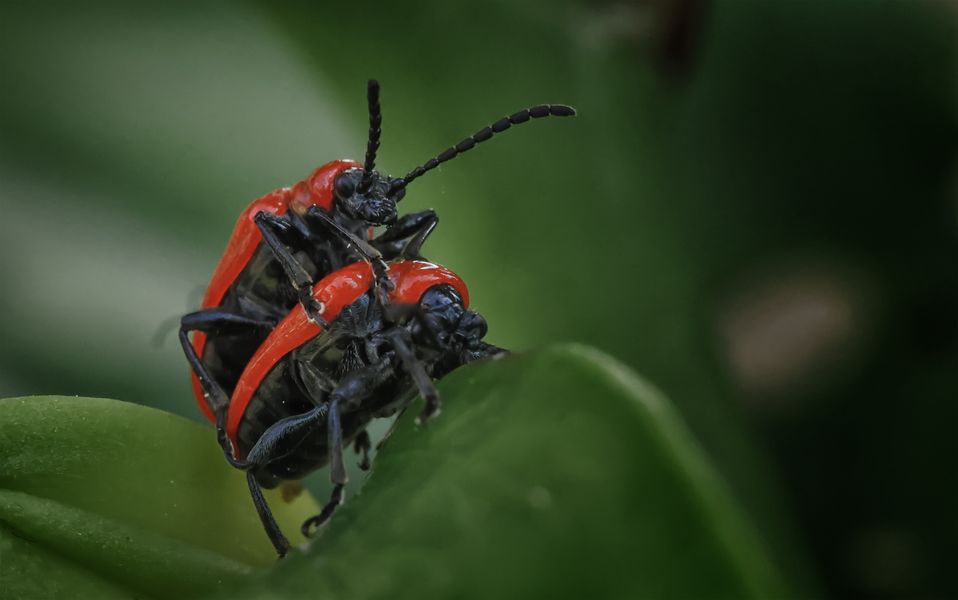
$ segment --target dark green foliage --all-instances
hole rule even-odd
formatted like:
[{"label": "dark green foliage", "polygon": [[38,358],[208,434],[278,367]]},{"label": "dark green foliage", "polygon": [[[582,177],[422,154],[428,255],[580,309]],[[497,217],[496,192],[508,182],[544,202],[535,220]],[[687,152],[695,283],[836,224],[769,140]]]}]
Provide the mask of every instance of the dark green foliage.
[{"label": "dark green foliage", "polygon": [[[205,283],[239,211],[256,195],[294,182],[326,159],[362,156],[365,143],[365,79],[382,81],[383,136],[378,165],[397,175],[504,114],[538,102],[567,102],[580,110],[576,119],[537,122],[493,140],[411,185],[402,210],[435,208],[443,219],[425,254],[462,274],[491,327],[490,340],[520,351],[570,339],[603,348],[665,389],[712,461],[796,581],[805,579],[806,547],[828,590],[837,597],[957,596],[958,482],[958,379],[958,264],[954,190],[958,148],[958,20],[951,0],[664,0],[633,2],[582,0],[458,3],[430,0],[384,3],[359,0],[346,6],[311,2],[133,7],[121,2],[5,4],[0,13],[0,207],[0,396],[52,393],[128,398],[199,419],[176,344],[154,351],[149,340],[162,320],[187,310],[191,291]],[[740,364],[742,346],[755,363]]]},{"label": "dark green foliage", "polygon": [[[0,400],[0,574],[5,598],[88,598],[137,596],[179,598],[210,591],[236,578],[273,563],[275,558],[249,499],[244,476],[226,466],[212,432],[180,417],[128,403],[100,399],[33,396]],[[319,509],[307,494],[289,505],[272,493],[273,505],[282,524],[294,534],[302,521]]]},{"label": "dark green foliage", "polygon": [[[179,418],[127,404],[102,400],[35,397],[0,401],[0,517],[5,555],[0,576],[17,597],[99,597],[102,589],[173,598],[224,587],[223,597],[424,598],[586,597],[765,598],[796,594],[801,582],[785,583],[777,560],[682,423],[668,399],[621,364],[585,346],[566,346],[464,368],[441,382],[446,401],[442,415],[423,428],[414,424],[415,409],[403,416],[380,453],[364,491],[347,505],[305,556],[297,553],[266,575],[244,578],[269,550],[239,476],[222,461],[209,432]],[[287,529],[316,506],[306,499],[282,512]]]}]

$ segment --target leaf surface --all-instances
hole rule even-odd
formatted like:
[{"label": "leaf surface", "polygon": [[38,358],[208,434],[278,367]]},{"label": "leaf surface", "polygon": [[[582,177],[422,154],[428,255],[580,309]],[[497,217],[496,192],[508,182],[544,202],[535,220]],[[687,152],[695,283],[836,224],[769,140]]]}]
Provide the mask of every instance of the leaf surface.
[{"label": "leaf surface", "polygon": [[602,598],[783,597],[790,591],[760,539],[665,397],[619,363],[594,350],[580,346],[559,346],[542,351],[464,368],[445,378],[440,386],[445,401],[442,414],[423,428],[415,423],[415,408],[406,412],[378,456],[375,468],[359,496],[348,503],[306,554],[294,556],[269,573],[228,592],[230,597],[320,598]]},{"label": "leaf surface", "polygon": [[[16,598],[81,597],[180,597],[209,592],[226,582],[272,564],[275,557],[250,500],[244,476],[226,465],[211,429],[161,411],[112,400],[41,396],[0,400],[0,576],[5,592]],[[315,501],[306,494],[289,503],[271,493],[271,504],[289,534],[298,533],[298,524],[318,510]]]}]

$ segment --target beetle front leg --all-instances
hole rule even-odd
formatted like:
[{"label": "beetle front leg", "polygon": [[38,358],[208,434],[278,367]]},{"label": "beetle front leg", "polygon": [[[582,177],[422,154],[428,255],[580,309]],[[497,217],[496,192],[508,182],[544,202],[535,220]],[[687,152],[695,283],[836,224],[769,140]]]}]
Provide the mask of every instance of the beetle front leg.
[{"label": "beetle front leg", "polygon": [[260,211],[255,215],[254,220],[261,233],[263,240],[283,269],[292,286],[296,290],[300,303],[311,321],[325,328],[329,325],[321,316],[323,309],[322,304],[312,296],[313,278],[293,255],[284,241],[293,241],[294,236],[297,240],[299,235],[289,222],[268,211]]},{"label": "beetle front leg", "polygon": [[433,210],[427,210],[405,215],[369,243],[374,246],[389,260],[399,257],[407,259],[422,259],[421,250],[422,245],[438,224],[439,218]]},{"label": "beetle front leg", "polygon": [[411,378],[425,401],[425,407],[416,420],[420,423],[424,423],[439,414],[441,403],[440,396],[431,378],[412,350],[406,338],[408,334],[397,329],[389,335],[392,345],[404,368]]},{"label": "beetle front leg", "polygon": [[306,214],[312,219],[321,223],[331,232],[338,237],[345,246],[355,252],[372,267],[375,279],[375,290],[378,302],[385,307],[388,303],[388,295],[395,287],[388,274],[388,268],[382,254],[374,247],[367,242],[361,239],[346,229],[322,210],[314,206],[309,209]]}]

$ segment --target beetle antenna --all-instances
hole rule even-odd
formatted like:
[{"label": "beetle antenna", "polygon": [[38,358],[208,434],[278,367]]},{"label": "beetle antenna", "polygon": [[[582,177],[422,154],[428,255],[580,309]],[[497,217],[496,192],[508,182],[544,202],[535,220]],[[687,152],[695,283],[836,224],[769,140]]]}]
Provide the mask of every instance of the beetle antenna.
[{"label": "beetle antenna", "polygon": [[358,188],[362,192],[367,191],[371,185],[376,156],[380,143],[382,115],[379,100],[380,87],[377,80],[369,79],[367,89],[367,95],[369,118],[369,129],[363,176]]},{"label": "beetle antenna", "polygon": [[440,165],[471,149],[478,144],[489,139],[494,135],[505,131],[514,125],[519,125],[530,120],[552,116],[559,117],[576,116],[575,108],[560,104],[545,104],[531,107],[517,112],[508,117],[504,117],[442,152],[422,165],[416,168],[401,179],[394,181],[390,191],[394,192],[405,187],[412,181]]}]

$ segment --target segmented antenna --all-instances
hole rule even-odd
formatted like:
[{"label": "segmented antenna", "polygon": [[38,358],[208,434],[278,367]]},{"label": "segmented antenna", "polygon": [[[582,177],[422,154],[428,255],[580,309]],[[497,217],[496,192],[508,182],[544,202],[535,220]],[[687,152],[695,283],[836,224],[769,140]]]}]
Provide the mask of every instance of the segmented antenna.
[{"label": "segmented antenna", "polygon": [[376,154],[380,145],[382,115],[379,100],[380,87],[378,81],[372,79],[368,81],[367,94],[369,118],[369,129],[363,176],[357,189],[362,192],[368,191],[372,181],[372,174],[374,170]]},{"label": "segmented antenna", "polygon": [[478,144],[489,139],[494,135],[505,131],[514,125],[518,125],[533,119],[543,118],[549,116],[564,117],[577,115],[575,109],[569,106],[558,104],[539,105],[528,108],[503,118],[488,126],[444,151],[409,173],[400,180],[396,180],[392,185],[391,192],[398,191],[420,176],[442,164],[471,149]]}]

